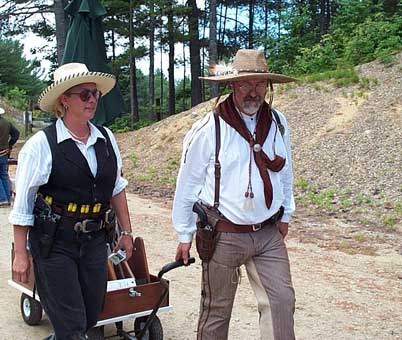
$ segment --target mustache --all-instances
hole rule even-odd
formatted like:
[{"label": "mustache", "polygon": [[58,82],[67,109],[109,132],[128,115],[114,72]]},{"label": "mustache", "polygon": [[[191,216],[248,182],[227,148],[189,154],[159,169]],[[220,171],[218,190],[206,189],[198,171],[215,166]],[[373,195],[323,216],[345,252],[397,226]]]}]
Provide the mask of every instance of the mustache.
[{"label": "mustache", "polygon": [[244,98],[244,102],[245,101],[260,102],[261,100],[261,96],[257,95],[258,96],[253,97],[249,95],[248,95]]}]

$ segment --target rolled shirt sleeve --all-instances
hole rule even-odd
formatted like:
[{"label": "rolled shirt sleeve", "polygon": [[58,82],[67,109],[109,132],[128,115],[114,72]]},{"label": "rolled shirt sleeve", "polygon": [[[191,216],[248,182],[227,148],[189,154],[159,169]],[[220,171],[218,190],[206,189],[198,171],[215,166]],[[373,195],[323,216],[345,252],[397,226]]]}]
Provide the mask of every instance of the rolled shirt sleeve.
[{"label": "rolled shirt sleeve", "polygon": [[193,205],[198,199],[200,191],[204,185],[207,168],[214,151],[213,143],[215,138],[214,134],[211,135],[210,122],[212,115],[208,115],[203,119],[195,124],[185,137],[183,143],[183,151],[181,160],[181,164],[177,180],[176,189],[173,205],[172,220],[180,242],[187,243],[192,241],[192,237],[196,229],[196,215],[192,210]]},{"label": "rolled shirt sleeve", "polygon": [[18,156],[18,163],[16,175],[16,195],[12,211],[9,216],[9,222],[15,225],[32,226],[34,221],[33,209],[36,195],[39,187],[48,181],[51,170],[52,160],[50,148],[44,132],[40,131],[29,139],[22,148]]},{"label": "rolled shirt sleeve", "polygon": [[281,182],[283,186],[284,200],[283,204],[284,208],[284,214],[281,220],[283,222],[289,223],[291,217],[295,210],[295,203],[293,191],[293,180],[292,159],[291,152],[290,131],[288,126],[287,121],[283,114],[277,111],[280,117],[281,123],[284,127],[285,134],[284,132],[283,138],[286,150],[286,162],[284,167],[280,172],[281,178]]},{"label": "rolled shirt sleeve", "polygon": [[128,181],[124,178],[122,176],[122,160],[120,152],[115,138],[113,134],[109,129],[105,127],[105,129],[107,132],[109,137],[112,144],[113,149],[115,153],[117,161],[117,171],[115,184],[112,195],[113,197],[115,196],[125,189],[128,184]]}]

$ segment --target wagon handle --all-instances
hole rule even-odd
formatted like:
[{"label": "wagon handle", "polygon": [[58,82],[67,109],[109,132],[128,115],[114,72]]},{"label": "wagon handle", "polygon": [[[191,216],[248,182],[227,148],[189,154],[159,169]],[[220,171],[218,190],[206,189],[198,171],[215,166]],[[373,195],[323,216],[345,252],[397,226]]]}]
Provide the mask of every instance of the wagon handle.
[{"label": "wagon handle", "polygon": [[[168,294],[169,288],[168,284],[166,280],[161,280],[162,276],[169,271],[174,269],[185,265],[182,258],[180,260],[169,263],[162,267],[162,268],[158,274],[158,278],[160,282],[164,288],[159,300],[148,317],[146,322],[144,326],[140,332],[135,339],[141,340],[148,329],[150,325],[153,321],[158,310],[164,300]],[[195,258],[191,256],[188,260],[188,265],[189,265],[195,262]]]},{"label": "wagon handle", "polygon": [[[172,262],[169,263],[162,267],[158,274],[158,279],[161,279],[164,274],[174,269],[185,265],[182,258],[180,260]],[[195,259],[194,257],[190,257],[188,260],[188,265],[195,263]]]}]

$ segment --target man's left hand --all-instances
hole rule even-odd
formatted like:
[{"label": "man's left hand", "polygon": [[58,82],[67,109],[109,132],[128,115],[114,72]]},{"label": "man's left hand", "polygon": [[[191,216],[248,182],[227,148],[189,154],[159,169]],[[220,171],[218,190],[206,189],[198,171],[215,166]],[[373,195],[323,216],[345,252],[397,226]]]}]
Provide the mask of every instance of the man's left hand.
[{"label": "man's left hand", "polygon": [[126,260],[127,260],[132,256],[133,246],[133,240],[131,236],[129,235],[121,235],[116,246],[113,251],[116,252],[120,249],[122,249],[125,251],[126,255]]},{"label": "man's left hand", "polygon": [[277,222],[277,224],[279,231],[281,234],[283,238],[284,239],[285,239],[288,233],[288,231],[289,223],[283,222]]}]

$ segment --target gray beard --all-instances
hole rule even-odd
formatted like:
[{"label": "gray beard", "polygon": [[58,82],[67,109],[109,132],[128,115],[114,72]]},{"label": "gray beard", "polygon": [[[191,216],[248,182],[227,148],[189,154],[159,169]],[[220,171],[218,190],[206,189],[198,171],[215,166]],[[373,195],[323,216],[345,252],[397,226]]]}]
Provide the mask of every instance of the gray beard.
[{"label": "gray beard", "polygon": [[253,101],[248,101],[244,103],[243,110],[245,114],[252,115],[256,113],[259,109],[261,105]]}]

